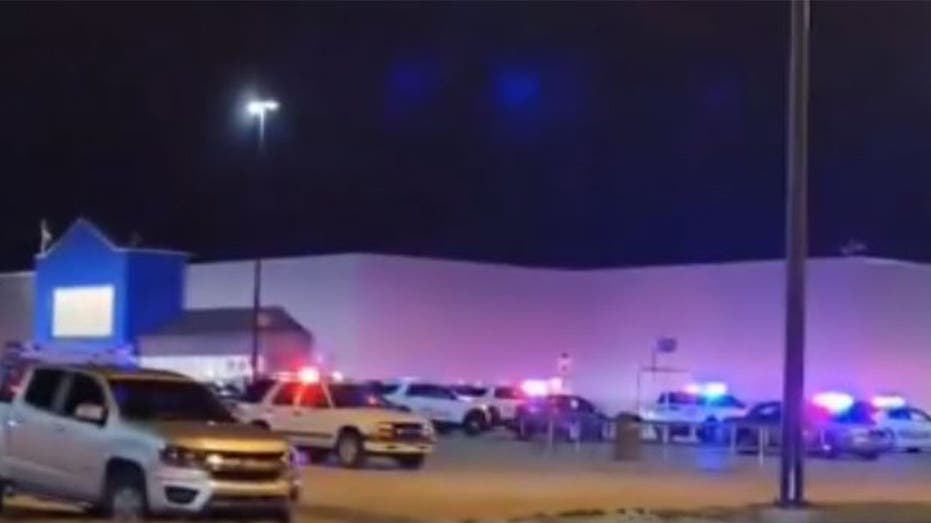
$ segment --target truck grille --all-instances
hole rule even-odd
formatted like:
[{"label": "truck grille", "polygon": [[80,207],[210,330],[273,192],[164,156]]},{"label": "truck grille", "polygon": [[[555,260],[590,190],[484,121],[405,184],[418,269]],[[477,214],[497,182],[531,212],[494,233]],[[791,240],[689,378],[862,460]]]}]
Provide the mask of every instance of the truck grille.
[{"label": "truck grille", "polygon": [[287,455],[280,453],[212,453],[208,455],[207,466],[212,478],[225,481],[270,481],[280,478],[288,466]]},{"label": "truck grille", "polygon": [[424,434],[423,425],[416,423],[399,423],[394,425],[394,435],[397,440],[405,441],[409,440],[412,441],[424,439]]}]

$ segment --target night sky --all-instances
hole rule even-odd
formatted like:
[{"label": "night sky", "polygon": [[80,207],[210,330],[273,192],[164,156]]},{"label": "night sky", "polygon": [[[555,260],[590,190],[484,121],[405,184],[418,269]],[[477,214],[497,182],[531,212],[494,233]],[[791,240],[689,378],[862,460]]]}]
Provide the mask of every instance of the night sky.
[{"label": "night sky", "polygon": [[[351,252],[377,252],[550,266],[591,267],[769,258],[783,254],[784,77],[788,5],[779,3],[354,3],[330,4],[0,4],[0,146],[3,176],[0,269],[28,269],[38,243],[38,222],[45,216],[58,234],[78,215],[95,220],[121,242],[137,232],[146,244],[188,250],[201,259]],[[818,3],[813,8],[811,213],[813,254],[832,255],[851,238],[863,241],[873,255],[931,261],[931,3]],[[266,156],[257,155],[254,127],[242,109],[250,93],[274,96],[283,106],[269,121]]]}]

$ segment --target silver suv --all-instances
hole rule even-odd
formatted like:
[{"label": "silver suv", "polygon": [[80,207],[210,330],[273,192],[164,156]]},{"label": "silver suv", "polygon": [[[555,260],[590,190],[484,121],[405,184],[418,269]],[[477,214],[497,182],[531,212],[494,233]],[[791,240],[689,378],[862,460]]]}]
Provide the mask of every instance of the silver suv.
[{"label": "silver suv", "polygon": [[178,374],[156,371],[64,366],[39,366],[30,371],[23,385],[7,404],[0,404],[0,482],[17,491],[83,504],[120,518],[137,518],[150,513],[197,514],[222,508],[254,509],[284,520],[290,519],[290,506],[298,491],[297,475],[293,468],[289,446],[284,438],[263,430],[237,423],[211,392],[203,386]]}]

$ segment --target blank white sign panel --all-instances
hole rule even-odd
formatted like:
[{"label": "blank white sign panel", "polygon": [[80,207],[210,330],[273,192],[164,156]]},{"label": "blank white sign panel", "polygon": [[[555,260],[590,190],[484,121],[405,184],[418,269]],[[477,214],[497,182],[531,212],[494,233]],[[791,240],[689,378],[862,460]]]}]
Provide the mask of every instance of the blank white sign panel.
[{"label": "blank white sign panel", "polygon": [[60,338],[89,338],[108,337],[113,334],[114,312],[114,287],[107,285],[97,286],[63,287],[55,289],[53,295],[53,337]]}]

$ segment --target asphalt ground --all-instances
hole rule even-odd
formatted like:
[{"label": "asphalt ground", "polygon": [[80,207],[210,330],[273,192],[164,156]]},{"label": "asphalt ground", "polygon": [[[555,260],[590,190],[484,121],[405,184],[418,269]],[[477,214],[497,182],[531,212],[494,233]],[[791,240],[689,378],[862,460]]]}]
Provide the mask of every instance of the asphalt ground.
[{"label": "asphalt ground", "polygon": [[[558,445],[552,449],[543,442],[517,442],[503,431],[474,438],[456,435],[441,439],[437,451],[420,471],[399,470],[389,460],[373,460],[365,470],[344,470],[332,464],[304,468],[302,498],[296,512],[298,522],[337,521],[369,521],[398,522],[432,520],[503,519],[536,515],[599,510],[638,509],[685,512],[771,503],[777,492],[778,458],[737,455],[724,448],[644,444],[639,460],[614,462],[610,444]],[[807,461],[808,499],[820,504],[917,504],[931,502],[931,454],[899,454],[882,456],[878,461],[863,461],[855,458],[830,460],[812,458]],[[8,502],[2,521],[79,521],[84,516],[65,507],[15,497]]]}]

